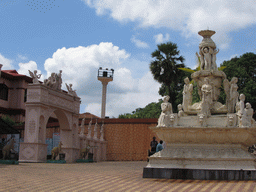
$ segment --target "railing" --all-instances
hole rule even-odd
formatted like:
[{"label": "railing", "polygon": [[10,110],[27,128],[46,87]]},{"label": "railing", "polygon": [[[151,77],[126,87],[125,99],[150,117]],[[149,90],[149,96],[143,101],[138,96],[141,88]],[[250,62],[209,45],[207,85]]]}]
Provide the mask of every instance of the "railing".
[{"label": "railing", "polygon": [[100,67],[98,70],[98,77],[102,77],[113,78],[114,73],[114,69],[107,69],[109,68],[103,69]]}]

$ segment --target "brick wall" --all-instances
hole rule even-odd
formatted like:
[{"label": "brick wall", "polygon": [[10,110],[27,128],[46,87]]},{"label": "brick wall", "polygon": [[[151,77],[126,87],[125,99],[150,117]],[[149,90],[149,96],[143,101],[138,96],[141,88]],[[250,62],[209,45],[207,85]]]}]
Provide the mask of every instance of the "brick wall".
[{"label": "brick wall", "polygon": [[[148,152],[150,148],[150,143],[153,137],[153,136],[157,136],[148,127],[153,127],[157,125],[157,119],[104,119],[104,138],[107,142],[107,160],[122,161],[130,161],[147,160]],[[100,127],[102,123],[101,118],[98,122],[98,139],[100,136]],[[89,131],[87,130],[88,126],[89,120],[85,122],[85,135]],[[92,134],[94,127],[95,123],[93,120],[92,127]]]},{"label": "brick wall", "polygon": [[150,142],[155,134],[148,128],[151,126],[156,126],[156,124],[146,124],[142,122],[135,124],[131,122],[126,124],[106,124],[105,129],[105,138],[107,142],[107,160],[125,160],[132,161],[145,160],[147,159],[148,151],[150,148]]},{"label": "brick wall", "polygon": [[[148,152],[150,148],[150,143],[154,135],[157,137],[148,127],[153,127],[157,125],[157,119],[104,119],[104,139],[107,141],[107,160],[116,161],[134,161],[147,160]],[[47,128],[46,135],[47,138],[52,138],[52,134],[60,131],[61,130],[57,127],[53,128]],[[85,122],[85,130],[84,134],[87,135],[88,131],[88,126],[90,119],[86,119]],[[98,119],[98,138],[100,138],[100,127],[103,121],[103,119]],[[94,136],[93,132],[96,121],[95,118],[92,123],[92,137]],[[80,126],[79,128],[79,134],[80,132]],[[158,137],[156,140],[159,141]]]}]

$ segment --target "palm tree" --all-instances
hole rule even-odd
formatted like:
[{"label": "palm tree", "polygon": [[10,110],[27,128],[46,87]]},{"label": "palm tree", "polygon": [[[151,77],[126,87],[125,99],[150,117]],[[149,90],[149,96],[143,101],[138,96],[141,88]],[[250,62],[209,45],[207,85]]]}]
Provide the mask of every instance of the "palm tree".
[{"label": "palm tree", "polygon": [[162,97],[164,95],[169,95],[171,101],[175,101],[176,98],[175,89],[178,85],[182,83],[183,79],[181,80],[180,76],[184,76],[184,72],[183,72],[178,68],[184,68],[185,66],[183,62],[185,60],[183,56],[179,56],[179,52],[175,43],[169,42],[168,43],[164,43],[157,45],[158,49],[154,51],[151,55],[154,60],[150,63],[150,67],[151,73],[152,73],[155,80],[162,84],[162,87],[166,87],[166,89],[165,93],[161,93]]}]

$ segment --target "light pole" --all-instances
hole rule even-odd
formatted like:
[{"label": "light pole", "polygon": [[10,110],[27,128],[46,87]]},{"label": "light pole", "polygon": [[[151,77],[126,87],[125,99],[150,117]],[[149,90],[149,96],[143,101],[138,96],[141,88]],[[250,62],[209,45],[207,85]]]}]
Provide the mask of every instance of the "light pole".
[{"label": "light pole", "polygon": [[106,68],[107,69],[102,69],[102,68],[101,66],[98,70],[98,80],[102,82],[102,99],[101,114],[101,118],[105,118],[106,104],[106,98],[107,86],[108,82],[113,81],[114,69],[110,69]]}]

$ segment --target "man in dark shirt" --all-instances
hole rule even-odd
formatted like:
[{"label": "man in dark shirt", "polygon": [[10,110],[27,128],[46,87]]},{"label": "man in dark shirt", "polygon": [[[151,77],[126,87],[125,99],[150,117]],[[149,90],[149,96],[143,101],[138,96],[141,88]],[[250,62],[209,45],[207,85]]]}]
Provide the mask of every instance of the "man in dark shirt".
[{"label": "man in dark shirt", "polygon": [[155,137],[153,137],[153,139],[150,144],[151,148],[151,154],[154,154],[156,151],[156,147],[158,143],[155,139],[157,138]]}]

